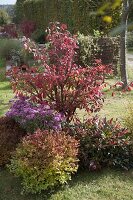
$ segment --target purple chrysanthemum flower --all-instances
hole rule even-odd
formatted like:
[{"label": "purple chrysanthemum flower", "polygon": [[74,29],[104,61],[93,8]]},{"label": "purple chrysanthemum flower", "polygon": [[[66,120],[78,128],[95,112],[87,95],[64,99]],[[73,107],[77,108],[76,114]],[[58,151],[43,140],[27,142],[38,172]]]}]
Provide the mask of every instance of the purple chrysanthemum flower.
[{"label": "purple chrysanthemum flower", "polygon": [[14,100],[10,109],[6,114],[6,116],[7,116],[14,119],[18,122],[29,132],[33,132],[37,129],[39,128],[43,130],[46,129],[52,129],[57,130],[61,129],[61,124],[64,118],[63,118],[61,114],[51,109],[50,108],[48,105],[44,104],[39,104],[35,105],[30,102],[29,99],[23,98],[20,99]]}]

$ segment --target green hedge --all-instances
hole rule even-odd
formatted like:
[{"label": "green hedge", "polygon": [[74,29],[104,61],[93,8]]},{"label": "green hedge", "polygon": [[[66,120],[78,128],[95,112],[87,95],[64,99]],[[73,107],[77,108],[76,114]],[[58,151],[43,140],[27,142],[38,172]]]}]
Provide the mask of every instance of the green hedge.
[{"label": "green hedge", "polygon": [[23,18],[27,19],[32,20],[37,24],[38,28],[41,27],[45,28],[47,27],[49,22],[54,21],[60,21],[60,22],[68,24],[69,29],[72,33],[76,33],[78,31],[87,35],[88,34],[93,34],[94,29],[95,30],[104,31],[104,33],[107,33],[114,27],[118,24],[120,15],[120,11],[118,9],[116,10],[112,10],[108,9],[106,10],[106,14],[111,14],[112,17],[113,15],[113,22],[110,24],[105,24],[102,19],[102,16],[94,14],[94,12],[92,15],[92,12],[96,11],[105,3],[109,1],[107,0],[76,0],[27,0],[23,0],[23,6],[21,6],[21,9],[23,9]]}]

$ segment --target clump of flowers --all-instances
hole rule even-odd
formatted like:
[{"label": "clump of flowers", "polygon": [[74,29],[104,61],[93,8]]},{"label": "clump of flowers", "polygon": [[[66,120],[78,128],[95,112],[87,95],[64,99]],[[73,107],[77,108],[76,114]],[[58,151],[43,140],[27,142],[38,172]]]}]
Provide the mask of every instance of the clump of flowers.
[{"label": "clump of flowers", "polygon": [[29,132],[33,132],[39,128],[42,130],[46,129],[48,130],[50,129],[57,130],[61,129],[61,124],[63,119],[62,115],[51,109],[50,108],[48,105],[44,104],[34,104],[29,101],[29,99],[27,99],[23,97],[23,98],[18,99],[15,101],[13,101],[13,103],[10,109],[6,114],[9,118],[15,119],[16,123],[17,122],[25,129]]}]

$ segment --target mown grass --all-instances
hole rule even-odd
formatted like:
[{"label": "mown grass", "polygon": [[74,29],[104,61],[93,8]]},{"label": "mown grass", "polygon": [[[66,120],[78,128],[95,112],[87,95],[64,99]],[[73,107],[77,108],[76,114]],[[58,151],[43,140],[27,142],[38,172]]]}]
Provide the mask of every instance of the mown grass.
[{"label": "mown grass", "polygon": [[[88,172],[90,171],[85,171],[79,172],[73,177],[71,182],[67,185],[52,192],[48,191],[39,195],[21,195],[21,180],[13,176],[6,170],[0,169],[0,200],[133,200],[133,171],[128,172],[124,172],[120,171],[107,169],[101,172],[93,173]],[[102,109],[98,114],[102,116],[118,118],[118,119],[122,120],[122,116],[124,116],[126,112],[126,107],[129,102],[133,102],[133,92],[127,93],[126,94],[118,92],[115,92],[115,96],[112,97],[111,91],[105,90],[105,101],[104,105]],[[9,107],[8,101],[13,97],[13,95],[10,84],[3,76],[2,80],[0,77],[0,115],[3,115]],[[128,71],[130,71],[130,79],[132,79],[132,68]],[[0,68],[0,72],[6,73],[5,72],[4,68]],[[82,115],[84,114],[84,110],[78,114]],[[116,81],[113,80],[108,80],[112,83]]]},{"label": "mown grass", "polygon": [[0,82],[0,115],[4,115],[7,110],[8,110],[9,106],[9,100],[13,98],[13,94],[11,88],[11,87],[8,81],[2,81],[4,82]]},{"label": "mown grass", "polygon": [[129,104],[133,103],[133,91],[129,92],[124,92],[114,91],[114,96],[112,96],[112,91],[105,93],[104,105],[103,106],[101,110],[98,114],[103,117],[119,119],[121,122],[124,116],[127,111],[127,108]]},{"label": "mown grass", "polygon": [[[104,103],[102,108],[98,114],[100,114],[100,116],[110,118],[118,118],[121,122],[124,116],[127,111],[127,109],[128,105],[133,103],[133,90],[129,92],[125,92],[114,89],[115,90],[109,90],[108,87],[104,89]],[[127,68],[128,79],[129,83],[133,81],[133,67],[132,62]],[[108,80],[105,80],[110,84],[108,85],[113,85],[118,81],[120,81],[119,77],[116,78]],[[113,97],[112,94],[112,93],[114,93]]]},{"label": "mown grass", "polygon": [[4,60],[0,60],[0,116],[6,114],[4,113],[8,110],[9,106],[9,101],[12,97],[13,99],[13,94],[11,88],[11,86],[9,82],[6,78],[5,71],[5,65]]},{"label": "mown grass", "polygon": [[129,200],[133,199],[133,186],[132,188],[133,181],[133,177],[132,172],[126,173],[121,171],[111,170],[107,169],[109,170],[103,170],[102,172],[92,173],[87,172],[89,171],[80,172],[76,175],[73,178],[69,185],[67,185],[52,192],[48,191],[39,195],[21,195],[21,186],[20,181],[19,179],[14,177],[6,171],[1,171],[0,174],[0,200]]}]

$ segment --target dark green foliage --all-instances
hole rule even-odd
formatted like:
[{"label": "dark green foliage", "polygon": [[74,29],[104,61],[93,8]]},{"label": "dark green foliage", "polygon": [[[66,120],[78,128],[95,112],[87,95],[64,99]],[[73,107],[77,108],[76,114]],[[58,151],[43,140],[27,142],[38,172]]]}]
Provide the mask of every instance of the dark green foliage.
[{"label": "dark green foliage", "polygon": [[25,134],[26,136],[26,132],[21,128],[19,126],[15,121],[6,117],[2,117],[1,119],[0,117],[0,166],[2,166],[8,163],[11,156],[11,154],[15,149],[17,145],[20,141]]},{"label": "dark green foliage", "polygon": [[23,3],[26,1],[24,0],[17,0],[15,6],[14,10],[15,9],[14,13],[15,11],[14,22],[17,23],[21,23],[19,22],[23,21],[24,17],[24,13],[23,10],[24,12],[23,7]]},{"label": "dark green foliage", "polygon": [[43,44],[46,42],[45,39],[45,31],[42,29],[36,29],[38,30],[34,31],[31,37],[34,41],[38,43]]}]

